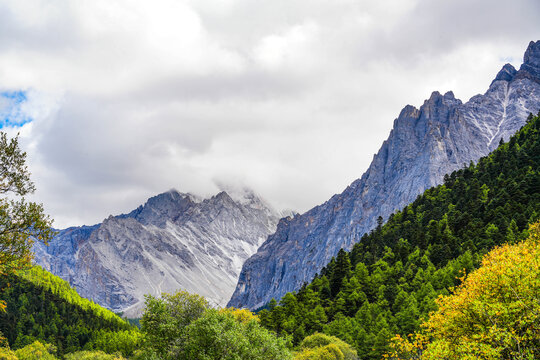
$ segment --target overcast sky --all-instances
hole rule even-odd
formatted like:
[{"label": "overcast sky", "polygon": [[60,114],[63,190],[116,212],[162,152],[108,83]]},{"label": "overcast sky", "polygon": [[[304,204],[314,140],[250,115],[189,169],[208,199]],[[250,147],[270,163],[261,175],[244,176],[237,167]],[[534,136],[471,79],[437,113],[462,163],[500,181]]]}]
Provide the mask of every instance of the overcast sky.
[{"label": "overcast sky", "polygon": [[539,39],[540,2],[536,0],[265,0],[42,0],[0,0],[0,122],[10,134],[19,133],[37,189],[34,199],[43,203],[58,228],[99,222],[109,215],[130,211],[151,196],[172,188],[201,195],[211,195],[224,186],[250,186],[278,209],[289,208],[302,212],[323,202],[362,175],[390,131],[392,123],[404,105],[420,106],[433,90],[444,92],[452,90],[462,101],[485,91],[502,65],[509,62],[518,68],[529,41]]}]

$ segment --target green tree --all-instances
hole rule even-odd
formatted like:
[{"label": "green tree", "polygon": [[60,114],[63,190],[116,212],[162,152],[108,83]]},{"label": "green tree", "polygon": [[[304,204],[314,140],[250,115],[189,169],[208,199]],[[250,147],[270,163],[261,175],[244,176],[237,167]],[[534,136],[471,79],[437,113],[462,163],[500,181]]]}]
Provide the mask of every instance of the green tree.
[{"label": "green tree", "polygon": [[94,337],[85,347],[85,349],[97,349],[105,351],[107,353],[121,353],[124,357],[129,357],[133,355],[135,351],[141,347],[142,339],[142,333],[134,328],[133,329],[120,331],[101,330],[95,333]]},{"label": "green tree", "polygon": [[294,360],[344,360],[343,354],[335,344],[329,344],[329,345],[318,347],[314,349],[305,349],[295,355]]},{"label": "green tree", "polygon": [[147,348],[155,351],[162,356],[169,354],[174,344],[178,342],[184,335],[185,329],[188,325],[201,316],[210,306],[206,299],[196,294],[191,294],[185,291],[179,291],[174,294],[163,293],[161,298],[157,298],[150,295],[145,295],[145,311],[141,320],[141,329],[144,333]]},{"label": "green tree", "polygon": [[235,360],[239,359],[262,360],[283,360],[290,359],[291,355],[286,346],[285,340],[279,338],[258,324],[260,323],[254,319],[246,321],[237,318],[233,312],[209,309],[199,318],[186,327],[183,336],[175,340],[172,352],[172,359],[193,360]]},{"label": "green tree", "polygon": [[348,253],[341,249],[340,249],[337,256],[330,280],[330,286],[331,294],[335,297],[338,293],[341,287],[343,281],[349,274],[351,270],[351,264]]},{"label": "green tree", "polygon": [[45,242],[52,238],[54,234],[51,228],[52,220],[44,213],[42,205],[25,201],[24,196],[35,192],[35,187],[30,178],[30,174],[26,165],[26,153],[19,148],[18,137],[8,139],[6,133],[0,131],[0,195],[5,196],[0,199],[0,275],[10,273],[15,270],[23,268],[30,264],[32,257],[31,249],[34,239]]}]

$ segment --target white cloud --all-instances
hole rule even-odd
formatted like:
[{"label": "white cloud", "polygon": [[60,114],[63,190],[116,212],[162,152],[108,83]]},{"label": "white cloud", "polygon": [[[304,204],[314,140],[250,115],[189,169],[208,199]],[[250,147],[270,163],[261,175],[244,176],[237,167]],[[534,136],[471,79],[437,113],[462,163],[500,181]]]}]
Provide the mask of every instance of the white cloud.
[{"label": "white cloud", "polygon": [[255,48],[253,57],[255,61],[263,67],[266,67],[272,70],[287,65],[293,67],[293,71],[306,70],[297,68],[298,64],[309,64],[309,56],[312,52],[309,46],[317,35],[317,25],[313,22],[308,22],[303,24],[293,26],[285,31],[283,34],[274,34],[263,37]]},{"label": "white cloud", "polygon": [[38,190],[36,197],[56,219],[56,227],[99,222],[108,215],[131,210],[153,194],[172,188],[210,195],[224,182],[240,182],[252,187],[278,207],[305,210],[324,201],[361,175],[391,128],[392,122],[405,104],[420,105],[433,90],[452,90],[463,100],[484,91],[501,66],[509,61],[518,66],[528,42],[537,36],[537,16],[540,5],[536,0],[517,0],[510,4],[485,0],[457,0],[453,2],[434,0],[353,1],[291,0],[261,1],[235,0],[124,0],[106,1],[30,0],[18,1],[0,0],[0,91],[28,91],[24,111],[36,120],[20,129]]}]

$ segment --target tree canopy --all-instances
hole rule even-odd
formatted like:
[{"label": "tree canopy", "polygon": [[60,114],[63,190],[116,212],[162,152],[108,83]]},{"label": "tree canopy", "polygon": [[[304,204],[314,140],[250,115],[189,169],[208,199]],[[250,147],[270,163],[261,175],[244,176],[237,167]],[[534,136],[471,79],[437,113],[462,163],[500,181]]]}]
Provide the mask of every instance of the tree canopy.
[{"label": "tree canopy", "polygon": [[393,341],[393,349],[386,357],[392,359],[409,359],[414,358],[427,360],[444,359],[540,359],[540,221],[531,226],[527,240],[514,244],[506,244],[496,248],[483,258],[481,267],[467,276],[463,283],[450,295],[437,298],[437,308],[422,325],[422,330],[410,337],[396,337]]},{"label": "tree canopy", "polygon": [[141,321],[143,334],[145,337],[143,358],[199,360],[235,360],[240,359],[263,360],[286,360],[291,358],[291,354],[286,345],[286,341],[278,338],[268,330],[260,326],[258,318],[248,310],[228,309],[219,310],[210,308],[208,302],[197,294],[190,294],[184,291],[179,291],[174,294],[162,294],[161,298],[146,296],[146,307]]},{"label": "tree canopy", "polygon": [[32,181],[26,163],[26,153],[19,148],[18,136],[9,140],[5,132],[0,132],[0,197],[0,219],[0,275],[11,273],[16,270],[28,266],[32,258],[31,250],[34,239],[45,242],[51,239],[54,233],[51,228],[52,220],[45,213],[41,204],[26,201],[24,196],[35,192],[35,187]]}]

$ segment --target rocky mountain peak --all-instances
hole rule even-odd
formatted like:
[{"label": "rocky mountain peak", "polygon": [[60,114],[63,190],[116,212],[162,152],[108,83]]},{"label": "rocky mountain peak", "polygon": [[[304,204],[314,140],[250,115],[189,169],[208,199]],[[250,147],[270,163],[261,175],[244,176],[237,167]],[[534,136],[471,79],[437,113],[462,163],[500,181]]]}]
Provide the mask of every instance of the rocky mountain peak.
[{"label": "rocky mountain peak", "polygon": [[416,123],[416,131],[423,133],[427,132],[431,126],[445,122],[447,122],[448,116],[453,107],[457,106],[462,104],[461,100],[455,98],[453,92],[448,92],[443,96],[439,91],[433,91],[429,99],[425,100],[424,104],[420,107],[418,117],[419,120]]},{"label": "rocky mountain peak", "polygon": [[[411,105],[406,105],[401,111],[398,117],[398,119],[409,118],[418,118],[419,114],[419,110],[415,107]],[[394,126],[396,125],[395,123]]]},{"label": "rocky mountain peak", "polygon": [[212,197],[220,200],[230,201],[234,201],[231,197],[225,190],[221,191],[217,194]]},{"label": "rocky mountain peak", "polygon": [[442,101],[442,96],[440,92],[438,91],[433,91],[430,96],[429,99],[424,102],[427,103],[435,103],[441,101]]},{"label": "rocky mountain peak", "polygon": [[133,218],[145,225],[155,225],[159,227],[165,227],[167,220],[173,221],[179,217],[189,209],[200,201],[194,196],[190,194],[182,193],[174,189],[168,191],[149,198],[144,205],[139,206],[138,208],[127,215],[125,217]]},{"label": "rocky mountain peak", "polygon": [[236,202],[226,191],[222,191],[217,194],[211,197],[208,201],[213,204],[217,204],[225,206],[232,206],[236,204]]},{"label": "rocky mountain peak", "polygon": [[509,82],[512,81],[517,72],[517,71],[512,64],[506,63],[498,73],[492,83],[492,84],[496,81],[505,81]]},{"label": "rocky mountain peak", "polygon": [[454,93],[451,91],[446,92],[443,96],[439,91],[433,91],[429,99],[424,102],[424,107],[435,107],[448,106],[457,105],[461,104],[461,100],[455,98]]},{"label": "rocky mountain peak", "polygon": [[[233,185],[229,184],[219,183],[218,186],[220,188],[221,192],[225,192],[234,202],[243,205],[253,205],[254,207],[258,207],[262,201],[258,194],[257,194],[250,188],[246,186]],[[266,203],[263,205],[267,205]]]},{"label": "rocky mountain peak", "polygon": [[524,55],[524,61],[523,66],[529,66],[537,68],[537,69],[540,68],[540,40],[536,41],[537,42],[532,41],[530,42],[528,47]]},{"label": "rocky mountain peak", "polygon": [[540,84],[540,40],[535,42],[531,41],[524,55],[524,61],[519,70],[515,78],[526,78],[536,82]]},{"label": "rocky mountain peak", "polygon": [[454,100],[456,99],[454,95],[453,91],[448,91],[444,94],[443,98],[448,101]]}]

